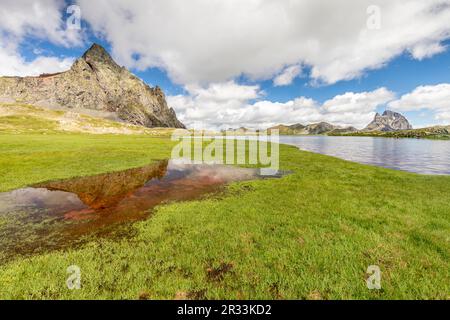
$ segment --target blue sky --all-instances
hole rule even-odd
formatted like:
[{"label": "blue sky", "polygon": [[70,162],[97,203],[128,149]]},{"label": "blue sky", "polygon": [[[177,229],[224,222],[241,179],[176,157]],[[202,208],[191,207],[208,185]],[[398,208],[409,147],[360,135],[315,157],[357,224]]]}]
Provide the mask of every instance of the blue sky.
[{"label": "blue sky", "polygon": [[[56,60],[60,69],[66,68],[94,42],[101,44],[110,52],[118,63],[124,65],[150,85],[160,85],[182,121],[193,127],[230,127],[244,126],[263,127],[271,124],[324,121],[361,127],[373,117],[374,111],[382,112],[387,108],[404,113],[415,127],[450,123],[450,41],[450,1],[444,0],[431,1],[427,4],[411,0],[409,10],[400,10],[395,1],[381,1],[381,28],[375,31],[365,30],[365,20],[368,16],[362,1],[351,1],[339,7],[320,1],[322,11],[331,10],[339,23],[327,20],[312,30],[278,25],[285,20],[297,25],[299,20],[317,21],[313,2],[304,0],[291,21],[286,12],[287,2],[281,1],[276,5],[264,0],[256,1],[258,13],[254,14],[250,4],[243,5],[234,0],[227,3],[222,11],[235,10],[244,14],[222,20],[221,11],[217,12],[197,1],[182,10],[166,4],[173,1],[131,4],[118,0],[109,1],[107,6],[82,0],[74,2],[81,10],[81,29],[75,33],[65,34],[64,23],[69,16],[65,11],[70,2],[49,0],[44,5],[47,11],[54,10],[54,21],[27,21],[11,24],[0,22],[0,59],[19,61],[22,68],[0,70],[3,75],[31,73],[53,70],[51,64]],[[277,86],[275,79],[296,65],[302,72],[286,84]],[[14,9],[21,18],[28,7],[18,6],[3,9],[13,16]],[[347,26],[342,26],[342,19],[349,10],[355,11]],[[443,3],[449,4],[436,11],[428,10]],[[197,19],[191,17],[204,10],[204,15]],[[278,10],[282,15],[281,21],[276,19]],[[214,0],[217,5],[224,5],[224,1]],[[421,32],[407,32],[419,28]],[[165,13],[165,20],[158,17]],[[241,29],[233,29],[236,23]],[[209,16],[206,11],[213,10]]]}]

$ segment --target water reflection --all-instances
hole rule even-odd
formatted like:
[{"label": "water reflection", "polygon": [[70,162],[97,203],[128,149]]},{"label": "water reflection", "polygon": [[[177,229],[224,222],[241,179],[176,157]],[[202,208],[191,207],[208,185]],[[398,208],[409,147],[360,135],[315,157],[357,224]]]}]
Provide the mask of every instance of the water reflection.
[{"label": "water reflection", "polygon": [[303,150],[329,155],[360,163],[380,166],[388,168],[407,171],[424,174],[450,174],[450,141],[407,139],[374,138],[370,137],[340,137],[318,136],[280,136],[280,142],[297,146]]},{"label": "water reflection", "polygon": [[120,172],[46,183],[6,193],[0,193],[0,246],[2,250],[0,254],[0,261],[19,253],[27,254],[50,249],[66,247],[86,235],[107,232],[119,224],[145,219],[155,206],[170,201],[179,201],[195,199],[205,194],[216,191],[225,184],[234,181],[252,180],[259,177],[259,170],[220,165],[197,164],[191,165],[173,161],[162,161],[152,165]]}]

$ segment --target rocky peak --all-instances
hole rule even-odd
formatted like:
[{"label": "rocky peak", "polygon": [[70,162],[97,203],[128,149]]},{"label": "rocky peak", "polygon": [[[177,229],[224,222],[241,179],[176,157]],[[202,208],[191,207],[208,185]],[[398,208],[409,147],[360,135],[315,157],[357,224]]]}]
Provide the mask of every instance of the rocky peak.
[{"label": "rocky peak", "polygon": [[116,66],[118,66],[114,61],[108,52],[101,46],[95,43],[83,54],[82,59],[83,59],[87,62],[94,65],[97,64],[110,64]]},{"label": "rocky peak", "polygon": [[306,126],[306,131],[307,129],[308,134],[320,134],[324,133],[333,129],[333,127],[332,125],[325,122],[319,122],[321,123],[316,123],[310,124]]},{"label": "rocky peak", "polygon": [[384,111],[384,112],[382,116],[385,117],[386,117],[390,118],[395,119],[405,118],[399,113],[388,110]]},{"label": "rocky peak", "polygon": [[124,68],[119,66],[102,46],[94,43],[73,65],[69,71],[43,77],[25,77],[0,78],[0,99],[5,98],[11,100],[20,100],[26,103],[35,104],[46,107],[67,109],[102,117],[131,123],[148,127],[167,127],[184,128],[184,126],[176,117],[174,110],[168,106],[163,91],[158,87],[151,88],[140,79]]},{"label": "rocky peak", "polygon": [[363,131],[389,131],[408,130],[413,128],[408,121],[404,116],[399,113],[387,110],[381,115],[377,112],[374,119]]}]

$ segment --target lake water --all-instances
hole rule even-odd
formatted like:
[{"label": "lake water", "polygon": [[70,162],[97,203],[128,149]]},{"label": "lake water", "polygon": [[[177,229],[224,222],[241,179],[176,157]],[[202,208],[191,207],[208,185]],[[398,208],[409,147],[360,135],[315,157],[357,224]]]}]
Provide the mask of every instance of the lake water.
[{"label": "lake water", "polygon": [[366,137],[342,137],[320,136],[280,136],[280,142],[296,146],[303,150],[333,156],[355,162],[423,174],[444,175],[450,174],[450,141],[418,139],[401,139]]},{"label": "lake water", "polygon": [[225,184],[235,181],[244,181],[262,178],[257,169],[243,168],[221,165],[199,164],[186,164],[172,160],[165,160],[142,167],[118,172],[45,183],[0,194],[0,263],[18,254],[32,254],[53,249],[57,249],[75,245],[88,236],[112,236],[121,224],[146,219],[154,207],[168,202],[192,200],[217,191]]}]

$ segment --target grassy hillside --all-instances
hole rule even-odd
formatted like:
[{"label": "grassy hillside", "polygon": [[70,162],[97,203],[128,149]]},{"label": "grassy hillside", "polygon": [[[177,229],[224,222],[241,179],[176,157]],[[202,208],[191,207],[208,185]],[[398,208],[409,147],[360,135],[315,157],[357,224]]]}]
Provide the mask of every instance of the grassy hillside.
[{"label": "grassy hillside", "polygon": [[125,123],[107,120],[69,111],[51,110],[30,105],[15,103],[0,103],[0,133],[44,133],[65,132],[74,132],[96,134],[137,134],[160,135],[169,135],[174,129],[156,128],[150,129]]},{"label": "grassy hillside", "polygon": [[276,129],[274,130],[278,130],[280,135],[303,135],[307,134],[306,129],[305,131],[305,126],[300,125],[296,126],[291,126],[281,125],[277,125],[279,126],[272,127],[268,129],[270,133],[270,131]]},{"label": "grassy hillside", "polygon": [[408,138],[429,139],[450,140],[450,126],[437,126],[435,127],[423,128],[419,129],[405,130],[389,132],[382,132],[378,131],[368,132],[358,132],[343,134],[329,134],[332,135],[355,136],[387,137],[388,138]]},{"label": "grassy hillside", "polygon": [[[450,245],[449,241],[450,219],[450,177],[424,176],[352,163],[330,157],[300,151],[294,147],[281,146],[281,169],[293,170],[292,174],[279,179],[234,183],[222,194],[201,200],[160,206],[149,220],[134,224],[128,238],[95,240],[80,248],[17,259],[0,267],[0,299],[80,299],[93,298],[158,299],[191,298],[210,299],[388,299],[450,299]],[[140,165],[169,156],[172,144],[168,139],[143,136],[97,135],[48,133],[50,134],[0,134],[0,187],[3,191],[46,180],[118,170]],[[378,265],[382,272],[382,290],[367,290],[365,282],[368,265]],[[82,269],[82,290],[69,291],[66,286],[67,267],[74,264]]]}]

